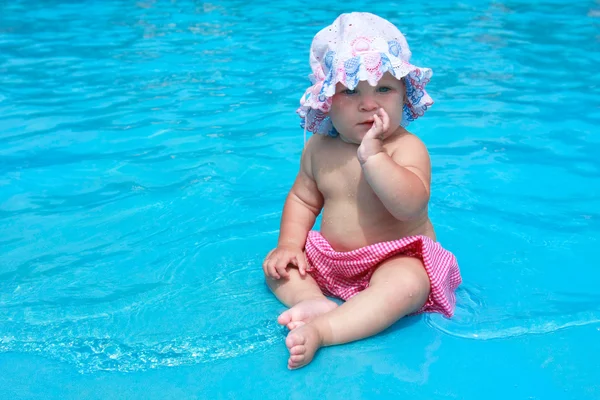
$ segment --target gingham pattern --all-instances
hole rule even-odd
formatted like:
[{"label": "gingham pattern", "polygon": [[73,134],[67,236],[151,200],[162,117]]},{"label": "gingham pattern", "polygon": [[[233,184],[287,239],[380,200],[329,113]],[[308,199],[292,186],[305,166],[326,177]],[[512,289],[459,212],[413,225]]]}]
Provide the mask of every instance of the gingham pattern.
[{"label": "gingham pattern", "polygon": [[455,291],[462,281],[456,258],[452,253],[442,248],[440,244],[425,236],[413,236],[386,242],[378,243],[347,252],[336,252],[320,233],[314,230],[309,232],[305,248],[307,258],[311,268],[309,272],[319,285],[324,294],[342,299],[347,300],[368,287],[370,279],[376,266],[392,256],[401,254],[418,258],[422,261],[430,280],[431,286],[430,296],[426,304],[417,312],[438,312],[448,317],[453,315],[456,302]]}]

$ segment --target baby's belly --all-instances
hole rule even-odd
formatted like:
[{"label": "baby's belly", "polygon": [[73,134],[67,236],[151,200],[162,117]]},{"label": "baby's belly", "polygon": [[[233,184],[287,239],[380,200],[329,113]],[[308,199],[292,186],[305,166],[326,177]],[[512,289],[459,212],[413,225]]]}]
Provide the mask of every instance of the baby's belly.
[{"label": "baby's belly", "polygon": [[399,239],[403,237],[415,235],[426,235],[435,240],[435,235],[426,213],[420,218],[410,221],[399,221],[392,217],[387,210],[380,208],[374,208],[373,205],[360,207],[350,202],[338,202],[331,204],[325,203],[321,221],[321,234],[336,251],[350,251],[376,243]]}]

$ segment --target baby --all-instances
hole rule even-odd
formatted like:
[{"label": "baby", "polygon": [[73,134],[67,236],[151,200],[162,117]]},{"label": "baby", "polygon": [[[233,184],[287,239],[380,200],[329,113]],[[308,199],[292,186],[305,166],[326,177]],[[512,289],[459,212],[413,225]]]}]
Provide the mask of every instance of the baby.
[{"label": "baby", "polygon": [[[409,122],[422,115],[433,102],[424,89],[432,74],[430,69],[417,67],[409,63],[411,53],[403,34],[388,21],[369,13],[341,14],[330,26],[318,32],[312,43],[310,57],[312,86],[304,93],[298,111],[305,129],[313,133],[303,151],[299,172],[285,202],[277,247],[266,256],[263,267],[268,285],[279,300],[290,308],[278,317],[278,322],[290,329],[285,343],[289,351],[288,368],[295,369],[310,363],[319,347],[351,342],[379,333],[404,316],[424,312],[438,312],[451,318],[455,305],[455,290],[462,281],[455,256],[438,244],[428,213],[430,190],[430,158],[423,142],[405,129]],[[322,212],[320,232],[312,230],[317,216]],[[339,306],[325,296],[336,297],[346,302]]]}]

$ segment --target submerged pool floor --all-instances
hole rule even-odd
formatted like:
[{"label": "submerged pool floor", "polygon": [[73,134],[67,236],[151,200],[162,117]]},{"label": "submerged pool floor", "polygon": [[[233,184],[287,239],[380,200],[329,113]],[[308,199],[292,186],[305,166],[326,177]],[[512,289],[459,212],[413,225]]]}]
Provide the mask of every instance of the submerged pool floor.
[{"label": "submerged pool floor", "polygon": [[[172,1],[40,2],[21,0],[0,5],[0,398],[80,399],[85,398],[257,398],[570,399],[600,399],[600,294],[596,252],[600,230],[600,146],[599,5],[591,0],[567,5],[557,1],[383,3],[353,2],[307,9],[302,2],[215,2]],[[372,11],[397,24],[409,40],[415,65],[432,68],[434,75],[427,89],[436,104],[409,128],[430,148],[433,176],[430,212],[440,242],[458,257],[463,278],[454,319],[429,314],[405,319],[374,338],[321,350],[310,366],[290,373],[286,368],[285,330],[277,325],[276,317],[284,308],[263,285],[261,261],[276,242],[283,202],[298,169],[304,138],[295,111],[309,82],[308,50],[314,34],[345,11]]]}]

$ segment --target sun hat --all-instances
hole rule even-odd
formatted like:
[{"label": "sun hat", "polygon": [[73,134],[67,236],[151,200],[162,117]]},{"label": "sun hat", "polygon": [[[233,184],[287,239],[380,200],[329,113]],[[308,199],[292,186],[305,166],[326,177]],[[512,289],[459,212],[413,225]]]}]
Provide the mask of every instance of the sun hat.
[{"label": "sun hat", "polygon": [[295,111],[302,119],[301,125],[306,131],[333,136],[338,135],[328,115],[337,83],[341,83],[349,89],[354,89],[360,81],[367,80],[371,86],[375,86],[384,73],[388,72],[398,79],[404,78],[406,89],[406,101],[404,105],[401,126],[406,126],[424,113],[434,102],[424,89],[432,75],[431,69],[414,66],[409,61],[412,55],[406,40],[398,28],[388,21],[376,15],[369,13],[352,12],[343,14],[337,17],[334,22],[317,33],[312,42],[310,52],[310,65],[313,73],[309,77],[312,84],[305,92],[300,101],[301,106]]}]

